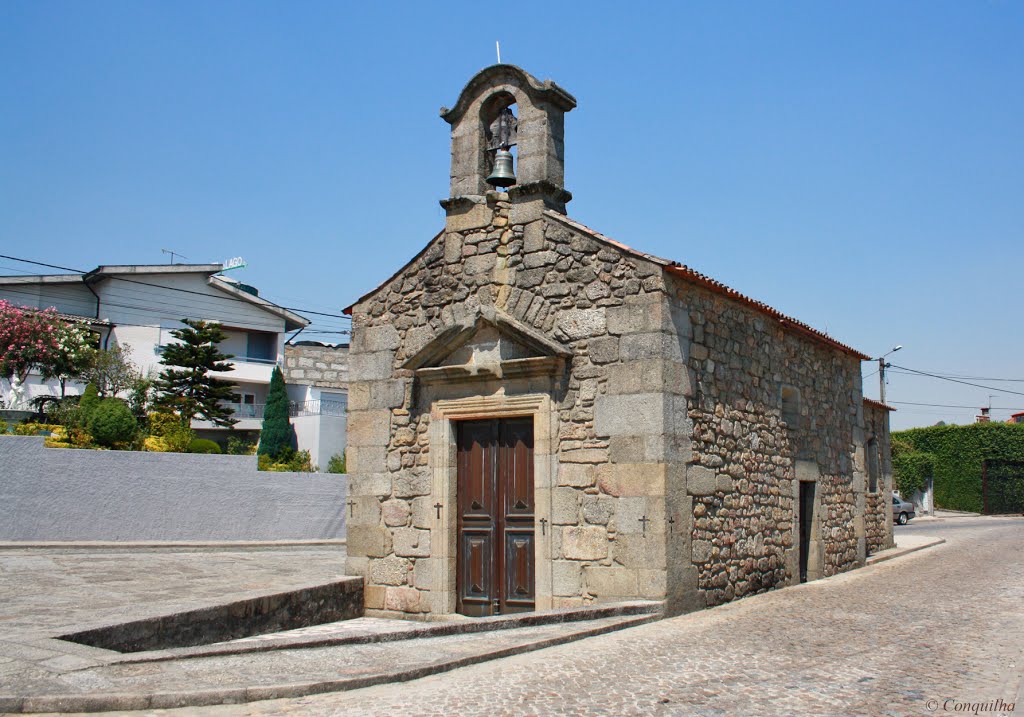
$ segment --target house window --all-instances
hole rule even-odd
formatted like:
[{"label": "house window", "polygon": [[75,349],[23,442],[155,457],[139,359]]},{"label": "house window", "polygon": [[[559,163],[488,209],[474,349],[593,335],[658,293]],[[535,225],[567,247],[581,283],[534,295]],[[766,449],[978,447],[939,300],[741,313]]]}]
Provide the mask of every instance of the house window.
[{"label": "house window", "polygon": [[871,438],[867,443],[867,460],[868,482],[868,489],[870,493],[877,493],[878,489],[878,482],[880,471],[879,449],[877,439]]},{"label": "house window", "polygon": [[797,428],[801,412],[800,397],[800,391],[795,387],[786,385],[781,388],[781,407],[782,419],[793,429]]},{"label": "house window", "polygon": [[247,336],[247,358],[260,361],[276,361],[277,355],[276,349],[277,347],[276,334],[250,332]]}]

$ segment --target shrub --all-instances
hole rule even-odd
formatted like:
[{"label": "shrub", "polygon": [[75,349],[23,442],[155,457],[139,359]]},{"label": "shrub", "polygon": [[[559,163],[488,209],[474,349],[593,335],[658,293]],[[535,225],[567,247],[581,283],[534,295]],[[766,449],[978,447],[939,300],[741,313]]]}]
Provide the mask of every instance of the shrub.
[{"label": "shrub", "polygon": [[142,443],[142,450],[152,452],[172,452],[171,448],[164,438],[155,436],[147,436]]},{"label": "shrub", "polygon": [[226,444],[226,453],[233,455],[253,455],[256,451],[257,445],[255,441],[236,436],[228,436]]},{"label": "shrub", "polygon": [[89,430],[97,444],[110,447],[117,443],[124,443],[132,440],[137,430],[137,423],[126,403],[118,399],[112,398],[102,399],[91,412],[88,419]]},{"label": "shrub", "polygon": [[26,422],[14,426],[14,434],[20,436],[52,435],[58,431],[62,431],[62,427],[57,425],[32,422]]},{"label": "shrub", "polygon": [[78,406],[77,419],[83,427],[87,425],[93,411],[97,408],[100,403],[97,388],[94,383],[89,383],[86,388],[79,401]]},{"label": "shrub", "polygon": [[186,452],[195,435],[189,426],[183,424],[178,416],[172,413],[150,413],[148,418],[150,437],[160,439],[159,441],[149,441],[147,450],[162,452]]},{"label": "shrub", "polygon": [[54,403],[48,404],[46,415],[47,421],[52,424],[57,424],[69,427],[84,425],[84,421],[79,403],[81,397],[77,396],[68,396]]},{"label": "shrub", "polygon": [[338,453],[340,454],[335,454],[330,458],[326,468],[326,473],[343,474],[347,473],[346,466],[346,459],[344,453]]},{"label": "shrub", "polygon": [[148,419],[150,436],[161,437],[166,435],[182,424],[178,416],[172,413],[162,413],[157,412],[149,414]]},{"label": "shrub", "polygon": [[188,443],[187,450],[188,453],[204,454],[219,454],[223,452],[220,447],[216,442],[212,440],[200,438],[194,438]]},{"label": "shrub", "polygon": [[262,471],[281,472],[315,472],[316,468],[312,465],[310,453],[306,450],[298,451],[285,450],[280,458],[275,459],[266,454],[258,456],[258,469]]}]

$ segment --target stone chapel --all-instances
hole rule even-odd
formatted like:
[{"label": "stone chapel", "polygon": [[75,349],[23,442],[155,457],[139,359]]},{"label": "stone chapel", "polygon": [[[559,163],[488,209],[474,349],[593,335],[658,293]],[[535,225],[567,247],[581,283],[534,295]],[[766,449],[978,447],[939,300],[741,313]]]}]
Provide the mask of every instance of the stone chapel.
[{"label": "stone chapel", "polygon": [[887,406],[862,398],[861,362],[870,357],[684,265],[630,249],[566,216],[564,116],[577,105],[574,97],[552,81],[541,82],[517,66],[499,64],[480,71],[441,116],[451,127],[451,189],[444,229],[389,279],[345,310],[352,316],[348,433],[347,572],[364,577],[366,614],[424,618],[456,613],[477,616],[640,599],[663,601],[670,615],[863,566],[867,554],[893,545],[890,500],[892,487]]}]

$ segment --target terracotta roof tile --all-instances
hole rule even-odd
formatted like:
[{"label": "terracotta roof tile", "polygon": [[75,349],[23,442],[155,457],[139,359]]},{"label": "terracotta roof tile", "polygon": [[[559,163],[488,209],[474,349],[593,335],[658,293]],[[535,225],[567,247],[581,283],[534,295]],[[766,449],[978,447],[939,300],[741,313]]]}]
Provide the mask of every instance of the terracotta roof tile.
[{"label": "terracotta roof tile", "polygon": [[797,319],[786,315],[763,302],[753,299],[726,285],[685,265],[638,251],[605,236],[577,222],[550,210],[548,215],[601,241],[612,245],[634,255],[664,266],[667,272],[702,286],[714,292],[746,305],[778,321],[783,328],[792,330],[824,343],[862,360],[868,360],[872,358],[859,351],[832,338],[826,334]]}]

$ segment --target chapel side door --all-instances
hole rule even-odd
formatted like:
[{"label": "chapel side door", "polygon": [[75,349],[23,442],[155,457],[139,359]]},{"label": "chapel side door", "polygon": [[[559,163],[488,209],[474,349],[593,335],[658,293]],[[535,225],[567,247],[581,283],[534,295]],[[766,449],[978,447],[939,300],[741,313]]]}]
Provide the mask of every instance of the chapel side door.
[{"label": "chapel side door", "polygon": [[463,615],[480,616],[534,610],[534,545],[533,452],[532,419],[504,420],[468,421],[457,423],[457,480],[458,500],[457,611]]}]

